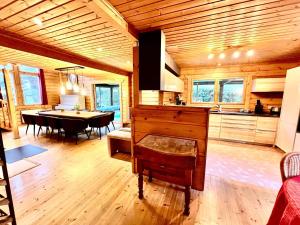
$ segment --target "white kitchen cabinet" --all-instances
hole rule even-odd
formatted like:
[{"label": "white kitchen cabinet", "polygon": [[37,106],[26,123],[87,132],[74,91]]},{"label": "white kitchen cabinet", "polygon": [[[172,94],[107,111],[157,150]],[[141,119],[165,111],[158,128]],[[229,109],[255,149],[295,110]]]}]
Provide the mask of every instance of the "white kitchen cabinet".
[{"label": "white kitchen cabinet", "polygon": [[278,117],[264,117],[258,116],[236,115],[212,114],[210,114],[209,129],[209,138],[238,141],[244,142],[274,145],[275,141],[278,121]]},{"label": "white kitchen cabinet", "polygon": [[276,141],[276,145],[284,151],[287,152],[291,152],[296,150],[294,148],[299,117],[300,109],[300,67],[299,67],[288,70],[287,73],[286,80],[282,104],[281,112],[278,129]]},{"label": "white kitchen cabinet", "polygon": [[252,83],[252,92],[284,92],[285,78],[256,78],[258,79],[254,79]]}]

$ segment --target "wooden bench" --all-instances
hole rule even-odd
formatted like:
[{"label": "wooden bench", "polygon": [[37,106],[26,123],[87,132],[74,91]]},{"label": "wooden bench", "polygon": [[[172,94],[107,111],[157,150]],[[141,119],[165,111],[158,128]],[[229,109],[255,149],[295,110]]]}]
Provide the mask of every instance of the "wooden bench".
[{"label": "wooden bench", "polygon": [[110,156],[112,156],[116,153],[119,152],[131,154],[131,129],[129,128],[121,128],[121,129],[113,131],[107,134],[108,151]]}]

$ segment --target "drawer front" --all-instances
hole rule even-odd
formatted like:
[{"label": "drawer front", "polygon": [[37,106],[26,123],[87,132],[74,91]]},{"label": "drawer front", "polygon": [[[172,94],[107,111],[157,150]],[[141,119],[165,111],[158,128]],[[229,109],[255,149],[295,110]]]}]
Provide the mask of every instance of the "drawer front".
[{"label": "drawer front", "polygon": [[278,118],[268,117],[258,117],[257,122],[257,130],[273,131],[277,131]]},{"label": "drawer front", "polygon": [[221,127],[224,128],[229,128],[244,129],[250,129],[255,130],[256,128],[256,124],[245,124],[226,122],[222,122]]},{"label": "drawer front", "polygon": [[208,136],[210,138],[219,138],[220,136],[220,127],[211,126],[209,127]]},{"label": "drawer front", "polygon": [[237,122],[238,123],[243,123],[243,122],[247,123],[252,122],[252,123],[256,123],[257,119],[257,117],[255,116],[246,116],[240,115],[242,116],[238,115],[222,115],[222,122],[224,121],[228,121],[228,120]]},{"label": "drawer front", "polygon": [[256,131],[251,129],[242,129],[232,128],[222,127],[221,130],[220,134],[220,138],[225,139],[240,141],[253,142],[254,142]]},{"label": "drawer front", "polygon": [[221,122],[222,115],[221,117],[221,115],[211,114],[210,113],[209,120],[209,126],[220,126]]},{"label": "drawer front", "polygon": [[255,142],[265,144],[272,144],[272,146],[275,142],[276,132],[270,131],[262,131],[256,130]]}]

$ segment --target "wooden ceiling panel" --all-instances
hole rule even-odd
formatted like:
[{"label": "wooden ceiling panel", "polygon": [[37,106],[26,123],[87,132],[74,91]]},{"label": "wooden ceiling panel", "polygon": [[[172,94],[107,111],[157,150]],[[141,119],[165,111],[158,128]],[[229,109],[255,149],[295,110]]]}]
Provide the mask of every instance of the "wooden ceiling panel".
[{"label": "wooden ceiling panel", "polygon": [[[114,25],[112,20],[104,19],[98,15],[99,9],[95,10],[89,6],[90,0],[16,0],[14,1],[6,1],[7,4],[1,4],[0,11],[0,30],[11,32],[20,37],[24,37],[30,39],[43,45],[51,46],[69,51],[71,53],[75,53],[91,59],[100,61],[103,63],[117,67],[126,71],[132,71],[132,65],[126,62],[132,61],[132,48],[135,43],[133,39],[128,37],[128,33],[120,31]],[[33,20],[37,18],[42,21],[42,25],[35,24]],[[101,52],[95,49],[102,48]]]},{"label": "wooden ceiling panel", "polygon": [[[75,66],[76,64],[69,63],[62,61],[49,58],[25,52],[12,49],[3,47],[0,46],[0,64],[12,63],[17,64],[21,64],[38,67],[38,68],[42,68],[46,70],[55,72],[54,70],[55,68],[66,67]],[[124,77],[120,75],[99,70],[87,67],[81,71],[83,75],[107,77],[113,79],[124,79]]]},{"label": "wooden ceiling panel", "polygon": [[[122,1],[110,0],[110,2],[124,17],[129,22],[138,30],[142,32],[155,29],[162,29],[166,36],[166,42],[167,50],[175,60],[181,67],[238,63],[259,62],[282,61],[299,61],[300,50],[298,46],[300,34],[300,0],[185,0],[164,0],[160,1],[154,0],[127,0]],[[243,56],[237,60],[232,60],[229,55],[238,50],[244,52],[250,49],[255,49],[255,56],[250,59]],[[207,60],[210,53],[217,55],[223,52],[228,55],[227,59],[220,61],[217,56],[212,60]]]}]

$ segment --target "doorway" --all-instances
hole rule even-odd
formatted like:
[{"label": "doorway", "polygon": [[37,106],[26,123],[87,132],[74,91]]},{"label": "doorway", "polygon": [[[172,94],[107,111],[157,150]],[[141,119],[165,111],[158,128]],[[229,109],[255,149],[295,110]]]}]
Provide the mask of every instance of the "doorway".
[{"label": "doorway", "polygon": [[96,110],[103,111],[114,111],[115,113],[115,121],[119,122],[121,121],[120,104],[120,88],[118,84],[96,84],[95,87],[95,104]]}]

